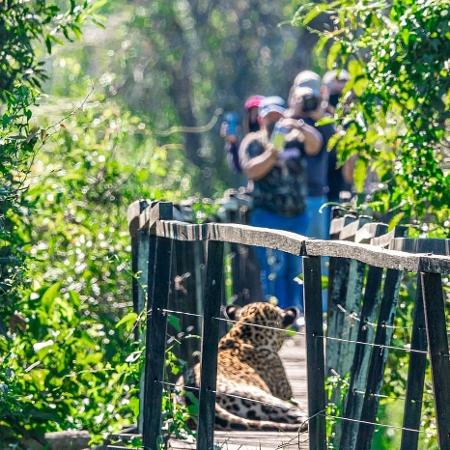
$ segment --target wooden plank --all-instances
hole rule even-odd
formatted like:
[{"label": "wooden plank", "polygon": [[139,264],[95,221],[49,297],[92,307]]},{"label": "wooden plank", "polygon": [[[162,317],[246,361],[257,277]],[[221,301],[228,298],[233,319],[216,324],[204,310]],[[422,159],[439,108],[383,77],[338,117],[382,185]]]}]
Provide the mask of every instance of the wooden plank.
[{"label": "wooden plank", "polygon": [[[145,303],[149,287],[149,268],[154,269],[154,263],[149,261],[150,254],[154,257],[154,253],[155,237],[150,235],[146,230],[139,229],[139,215],[149,204],[144,200],[140,200],[129,206],[128,213],[129,228],[131,237],[132,257],[132,291],[133,309],[135,313],[139,315],[145,307]],[[138,428],[142,433],[143,423],[144,393],[144,371],[142,371],[140,378]],[[136,341],[141,339],[145,342],[145,335],[141,335],[138,325],[134,331],[134,336]]]},{"label": "wooden plank", "polygon": [[[378,267],[417,272],[420,262],[420,255],[412,255],[402,252],[390,250],[365,244],[343,241],[313,241],[309,240],[305,242],[306,255],[323,255],[348,258],[357,260],[364,263]],[[446,261],[442,266],[442,270],[446,270]],[[450,268],[450,258],[449,260],[449,270]]]},{"label": "wooden plank", "polygon": [[181,344],[178,350],[182,360],[187,362],[187,367],[192,367],[199,361],[194,356],[200,353],[200,341],[197,339],[183,339],[185,334],[200,336],[202,323],[201,318],[194,316],[202,314],[202,309],[197,307],[197,282],[196,278],[197,274],[196,268],[195,251],[194,247],[200,244],[196,242],[191,242],[175,241],[175,246],[176,262],[175,260],[176,273],[172,278],[175,284],[174,295],[172,299],[173,306],[169,305],[169,309],[190,314],[177,314],[181,327]]},{"label": "wooden plank", "polygon": [[[387,271],[384,286],[383,296],[378,317],[374,345],[385,346],[390,344],[393,332],[393,325],[402,275],[402,272],[391,269]],[[372,349],[368,374],[366,389],[362,409],[361,420],[367,422],[375,422],[379,398],[383,381],[384,369],[388,353],[388,349],[384,347],[377,347]],[[370,450],[374,430],[374,426],[367,423],[360,423],[357,436],[356,447],[359,450]]]},{"label": "wooden plank", "polygon": [[445,273],[450,273],[450,257],[435,255],[412,255],[404,252],[389,250],[371,245],[344,241],[335,241],[313,240],[297,234],[283,231],[235,224],[223,224],[211,223],[199,225],[192,225],[174,221],[157,220],[153,225],[155,235],[168,237],[178,240],[211,240],[245,244],[277,249],[296,255],[341,257],[355,259],[361,262],[378,267],[415,272],[421,267],[428,272]]},{"label": "wooden plank", "polygon": [[[423,395],[426,366],[426,354],[414,353],[409,354],[409,363],[407,380],[406,397],[404,410],[403,427],[412,430],[418,430],[420,427]],[[417,278],[415,303],[412,329],[411,348],[418,350],[427,350],[426,326],[423,305],[423,295],[420,274]],[[401,450],[413,450],[418,448],[419,433],[404,429],[402,432]]]},{"label": "wooden plank", "polygon": [[[376,321],[377,307],[381,299],[381,288],[383,269],[370,266],[368,272],[361,312],[359,319],[357,335],[349,339],[361,342],[372,342],[375,332],[372,324]],[[365,391],[368,368],[371,351],[370,347],[362,345],[353,345],[354,351],[350,379],[344,412],[344,417],[354,419],[358,419],[361,414],[363,399],[360,393]],[[342,431],[339,448],[352,449],[356,442],[358,427],[357,422],[347,421],[341,421]],[[387,225],[378,223],[370,229],[371,232],[367,239],[382,235],[387,229]]]},{"label": "wooden plank", "polygon": [[[353,340],[356,338],[357,324],[346,311],[354,312],[359,309],[359,305],[365,271],[365,265],[358,261],[350,260],[348,264],[348,271],[346,275],[345,285],[337,304],[335,306],[334,334],[336,338],[343,339]],[[329,366],[339,374],[343,376],[350,370],[353,353],[353,348],[352,344],[340,341],[333,341],[334,351],[332,358],[333,366]],[[338,238],[350,241],[354,240],[359,230],[366,225],[370,218],[367,216],[363,216],[343,227]],[[338,387],[332,392],[331,402],[337,405],[341,405],[342,399],[341,389]],[[334,438],[335,442],[339,442],[342,429],[342,422],[336,422],[334,426]]]},{"label": "wooden plank", "polygon": [[215,411],[217,364],[217,360],[219,336],[219,322],[216,318],[220,315],[221,300],[223,293],[223,243],[211,241],[208,243],[204,312],[201,370],[199,405],[199,416],[197,432],[197,450],[214,450],[214,433]]},{"label": "wooden plank", "polygon": [[148,206],[147,201],[142,199],[134,202],[128,207],[127,214],[128,224],[129,230],[131,237],[135,236],[140,227],[139,228],[140,220],[140,216],[143,212]]},{"label": "wooden plank", "polygon": [[[143,200],[132,203],[128,209],[128,213],[129,227],[131,239],[131,256],[132,284],[132,298],[134,311],[138,314],[141,312],[144,304],[143,299],[143,286],[147,286],[148,282],[147,276],[148,270],[148,249],[149,234],[144,231],[139,229],[138,225],[139,215],[147,206],[147,202]],[[138,330],[136,330],[136,340],[138,337]]]},{"label": "wooden plank", "polygon": [[359,216],[356,220],[343,227],[343,228],[339,234],[339,240],[354,241],[358,231],[366,224],[371,220],[371,216]]},{"label": "wooden plank", "polygon": [[[143,422],[142,427],[144,447],[148,450],[158,450],[161,426],[161,402],[162,398],[166,335],[167,316],[163,310],[167,308],[170,293],[171,277],[173,243],[171,239],[158,237],[156,242],[152,287],[147,304],[147,319],[145,361],[144,396]],[[171,219],[172,208],[165,210],[162,219]],[[149,261],[149,271],[152,269]]]},{"label": "wooden plank", "polygon": [[[340,327],[337,330],[338,337],[351,341],[355,341],[358,333],[358,322],[355,318],[359,312],[363,289],[363,284],[366,271],[366,265],[360,262],[352,260],[350,263],[346,295],[345,300],[340,311],[340,319],[339,323]],[[354,348],[354,343],[340,342],[338,349],[338,363],[335,370],[342,376],[346,376],[350,371],[353,360]]]},{"label": "wooden plank", "polygon": [[[138,253],[137,270],[139,274],[138,278],[133,280],[138,284],[135,311],[138,315],[143,311],[150,294],[150,282],[152,282],[155,259],[156,241],[156,237],[151,235],[146,230],[139,230],[137,236],[139,248]],[[142,371],[140,380],[139,401],[139,407],[138,428],[142,434],[144,413],[143,411],[145,403],[144,397],[145,375],[145,371]],[[135,339],[142,340],[145,345],[146,335],[140,332],[139,327],[135,328]]]},{"label": "wooden plank", "polygon": [[450,255],[450,239],[430,238],[408,238],[396,237],[392,242],[389,248],[395,250],[411,252],[422,253],[426,253],[438,255]]},{"label": "wooden plank", "polygon": [[140,229],[151,229],[154,227],[155,223],[161,220],[173,220],[174,216],[174,210],[173,203],[169,202],[155,201],[146,207],[141,213],[139,219],[139,225]]},{"label": "wooden plank", "polygon": [[356,220],[357,218],[355,215],[351,214],[346,214],[342,217],[333,218],[330,223],[330,238],[333,239],[338,239],[340,233],[345,226],[352,222]]},{"label": "wooden plank", "polygon": [[[349,259],[344,258],[330,257],[329,262],[328,293],[327,324],[327,337],[338,338],[337,331],[341,314],[338,309],[343,303],[345,299],[347,287],[350,263]],[[336,369],[339,356],[338,354],[339,342],[335,340],[327,340],[326,345],[326,373],[329,374],[331,369]],[[338,239],[340,231],[348,224],[356,220],[356,216],[346,215],[339,219],[333,219],[330,234],[330,239]],[[337,225],[335,220],[340,220]]]},{"label": "wooden plank", "polygon": [[[138,313],[139,295],[140,286],[139,285],[139,273],[138,269],[139,247],[139,238],[135,235],[131,237],[131,266],[132,278],[131,282],[132,292],[132,296],[133,308],[134,312]],[[138,329],[135,332],[135,339],[138,340]]]},{"label": "wooden plank", "polygon": [[[327,324],[327,337],[336,338],[342,338],[338,334],[342,328],[341,326],[342,314],[340,308],[345,302],[349,274],[350,260],[345,258],[330,258],[329,277],[328,287],[329,285]],[[327,374],[330,375],[331,369],[337,370],[339,355],[339,341],[331,339],[326,341],[327,355],[326,361],[327,369]]]},{"label": "wooden plank", "polygon": [[325,412],[326,405],[325,384],[324,350],[323,337],[322,297],[321,274],[321,262],[319,257],[306,257],[303,259],[304,281],[304,305],[307,358],[308,398],[309,434],[309,450],[326,450],[327,446],[326,441],[326,435]]},{"label": "wooden plank", "polygon": [[450,450],[450,372],[449,345],[447,335],[447,325],[442,286],[441,274],[426,273],[421,272],[421,277],[423,289],[423,296],[425,319],[429,348],[435,405],[436,416],[436,420],[440,450]]},{"label": "wooden plank", "polygon": [[173,241],[167,238],[158,238],[156,244],[156,255],[154,276],[152,282],[152,291],[148,302],[145,362],[144,397],[143,426],[143,438],[144,446],[150,450],[157,450],[158,441],[161,428],[160,424],[161,418],[161,405],[163,382],[167,317],[163,310],[167,308],[170,291],[171,277],[171,265]]}]

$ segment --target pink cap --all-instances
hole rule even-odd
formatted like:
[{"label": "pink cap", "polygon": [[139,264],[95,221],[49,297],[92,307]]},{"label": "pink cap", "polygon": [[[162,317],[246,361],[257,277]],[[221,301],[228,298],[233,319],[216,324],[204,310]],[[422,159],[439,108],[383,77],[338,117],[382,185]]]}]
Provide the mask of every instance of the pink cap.
[{"label": "pink cap", "polygon": [[250,97],[245,101],[244,108],[248,110],[252,108],[259,108],[260,105],[264,97],[260,95],[255,95]]}]

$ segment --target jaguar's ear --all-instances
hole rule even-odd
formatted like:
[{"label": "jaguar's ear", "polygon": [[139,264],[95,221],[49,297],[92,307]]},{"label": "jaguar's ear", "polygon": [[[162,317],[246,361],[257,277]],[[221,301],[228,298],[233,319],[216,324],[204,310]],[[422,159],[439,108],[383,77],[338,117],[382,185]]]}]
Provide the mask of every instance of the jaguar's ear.
[{"label": "jaguar's ear", "polygon": [[239,306],[232,305],[228,305],[225,307],[224,314],[225,318],[226,318],[230,320],[238,320],[240,315],[241,307]]},{"label": "jaguar's ear", "polygon": [[298,311],[295,307],[291,307],[283,310],[282,326],[285,328],[288,327],[294,323],[298,316]]}]

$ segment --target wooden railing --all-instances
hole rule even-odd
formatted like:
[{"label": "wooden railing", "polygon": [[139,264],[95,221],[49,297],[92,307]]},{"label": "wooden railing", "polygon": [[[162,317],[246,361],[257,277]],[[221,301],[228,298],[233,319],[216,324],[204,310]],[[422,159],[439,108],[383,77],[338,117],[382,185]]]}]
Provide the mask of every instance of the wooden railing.
[{"label": "wooden railing", "polygon": [[[156,450],[161,430],[161,402],[164,384],[163,376],[168,306],[175,270],[174,250],[176,243],[183,242],[193,246],[184,249],[205,266],[203,276],[199,273],[196,283],[203,286],[201,299],[197,298],[201,309],[203,329],[197,446],[199,450],[213,449],[217,351],[220,332],[224,269],[224,244],[231,243],[265,247],[290,253],[303,259],[303,280],[308,389],[309,449],[326,450],[328,440],[341,449],[370,449],[375,427],[389,427],[402,431],[402,450],[417,449],[426,360],[430,360],[439,446],[441,450],[450,450],[450,364],[442,276],[450,273],[449,240],[434,241],[402,239],[404,232],[401,228],[387,234],[385,224],[368,223],[368,219],[350,216],[334,219],[331,226],[331,241],[310,239],[293,233],[233,224],[214,223],[192,224],[175,220],[173,204],[136,202],[129,207],[129,219],[133,250],[133,270],[142,275],[133,284],[134,300],[137,309],[147,308],[145,371],[142,384],[140,428],[145,449]],[[387,357],[390,350],[409,353],[409,369],[403,427],[375,423]],[[417,281],[411,347],[393,346],[391,342],[399,290],[403,273],[416,273]],[[351,374],[342,416],[334,416],[327,413],[326,380],[329,374],[341,376]],[[322,306],[321,257],[330,257],[327,322],[325,333]],[[326,435],[326,419],[332,419],[336,422],[333,438]],[[147,305],[137,283],[150,284]]]}]

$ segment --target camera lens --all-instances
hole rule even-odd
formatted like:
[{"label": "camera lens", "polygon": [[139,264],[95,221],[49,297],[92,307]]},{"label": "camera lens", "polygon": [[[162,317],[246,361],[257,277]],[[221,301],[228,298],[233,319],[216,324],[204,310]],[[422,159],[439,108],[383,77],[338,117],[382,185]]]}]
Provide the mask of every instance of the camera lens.
[{"label": "camera lens", "polygon": [[303,110],[304,112],[308,112],[316,110],[319,104],[319,100],[317,97],[313,96],[305,96],[303,100]]}]

